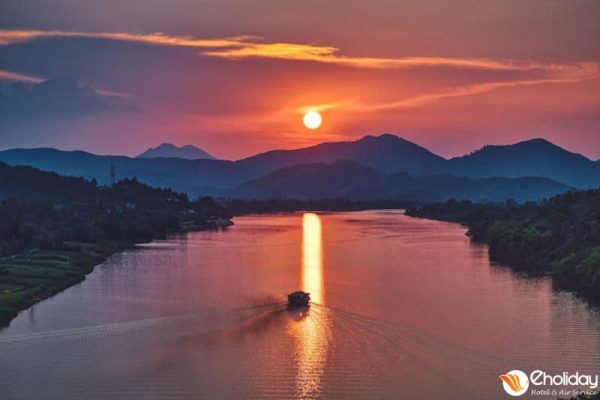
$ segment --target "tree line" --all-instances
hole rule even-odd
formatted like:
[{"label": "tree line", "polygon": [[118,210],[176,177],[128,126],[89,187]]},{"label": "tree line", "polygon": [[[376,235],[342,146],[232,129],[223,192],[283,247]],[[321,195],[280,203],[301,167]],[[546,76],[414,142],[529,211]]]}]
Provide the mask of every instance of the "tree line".
[{"label": "tree line", "polygon": [[407,215],[458,222],[469,227],[468,233],[475,241],[487,243],[491,260],[507,264],[516,269],[538,274],[550,274],[558,287],[574,291],[584,296],[595,303],[600,303],[600,189],[583,191],[571,191],[555,197],[538,202],[528,202],[520,205],[513,201],[502,204],[481,204],[464,201],[451,200],[445,203],[437,203],[407,209]]}]

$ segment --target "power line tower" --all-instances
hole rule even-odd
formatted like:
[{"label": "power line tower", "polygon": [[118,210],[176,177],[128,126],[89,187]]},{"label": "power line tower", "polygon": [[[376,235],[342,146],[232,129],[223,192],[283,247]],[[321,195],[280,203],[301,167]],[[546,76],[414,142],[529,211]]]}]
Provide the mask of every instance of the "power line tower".
[{"label": "power line tower", "polygon": [[110,167],[110,185],[111,187],[115,185],[116,179],[116,171],[115,167],[114,162],[111,162]]}]

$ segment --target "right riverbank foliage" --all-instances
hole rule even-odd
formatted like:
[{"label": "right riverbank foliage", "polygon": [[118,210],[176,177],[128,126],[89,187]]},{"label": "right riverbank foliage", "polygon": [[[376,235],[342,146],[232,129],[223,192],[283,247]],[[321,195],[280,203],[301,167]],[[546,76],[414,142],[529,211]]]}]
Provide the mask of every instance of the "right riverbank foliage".
[{"label": "right riverbank foliage", "polygon": [[99,263],[115,252],[131,247],[135,243],[145,242],[164,237],[170,233],[228,225],[231,221],[229,212],[209,198],[192,201],[184,194],[167,189],[152,188],[133,179],[124,179],[110,186],[100,186],[96,182],[78,178],[66,177],[28,167],[12,167],[0,162],[0,326],[7,324],[19,311],[80,281]]},{"label": "right riverbank foliage", "polygon": [[432,204],[407,210],[408,215],[463,223],[469,228],[468,233],[474,240],[485,243],[489,246],[490,259],[507,264],[516,269],[542,274],[551,273],[557,286],[580,293],[595,303],[600,303],[600,189],[585,191],[573,191],[536,203],[526,203],[521,205],[511,202],[501,205],[482,204],[452,200],[445,203]]}]

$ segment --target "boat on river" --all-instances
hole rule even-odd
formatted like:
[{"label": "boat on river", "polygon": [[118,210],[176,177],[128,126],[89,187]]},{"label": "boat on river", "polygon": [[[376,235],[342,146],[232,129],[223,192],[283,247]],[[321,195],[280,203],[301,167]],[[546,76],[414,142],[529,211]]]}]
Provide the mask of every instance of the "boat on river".
[{"label": "boat on river", "polygon": [[307,307],[310,305],[310,294],[302,291],[296,291],[288,294],[288,308]]}]

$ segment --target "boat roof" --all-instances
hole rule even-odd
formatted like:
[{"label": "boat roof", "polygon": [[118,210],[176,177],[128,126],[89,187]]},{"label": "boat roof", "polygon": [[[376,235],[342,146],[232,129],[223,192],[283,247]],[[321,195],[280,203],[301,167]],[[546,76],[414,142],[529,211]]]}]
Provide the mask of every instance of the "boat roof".
[{"label": "boat roof", "polygon": [[295,291],[297,292],[293,292],[289,294],[290,296],[297,295],[309,295],[309,293],[301,291]]}]

